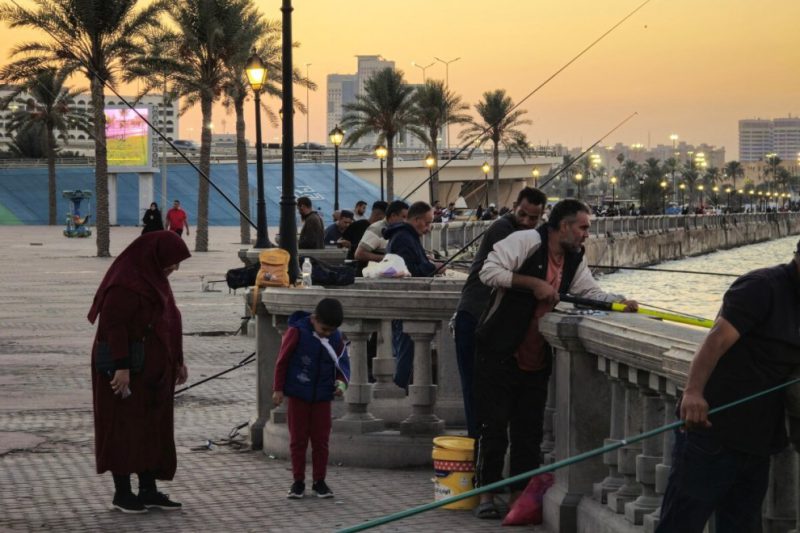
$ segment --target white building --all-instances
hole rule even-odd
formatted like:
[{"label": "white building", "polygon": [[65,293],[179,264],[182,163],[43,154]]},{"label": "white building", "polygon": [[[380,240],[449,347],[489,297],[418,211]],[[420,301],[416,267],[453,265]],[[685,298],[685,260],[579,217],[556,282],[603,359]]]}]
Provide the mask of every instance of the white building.
[{"label": "white building", "polygon": [[790,116],[773,120],[765,119],[747,119],[739,121],[739,157],[742,162],[762,161],[767,154],[776,153],[780,159],[787,162],[795,160],[800,152],[800,118]]}]

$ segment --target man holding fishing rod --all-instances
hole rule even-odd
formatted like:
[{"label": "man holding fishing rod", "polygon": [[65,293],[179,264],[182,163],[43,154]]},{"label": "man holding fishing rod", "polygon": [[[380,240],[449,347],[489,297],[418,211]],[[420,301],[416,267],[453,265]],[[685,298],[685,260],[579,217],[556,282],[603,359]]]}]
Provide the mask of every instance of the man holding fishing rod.
[{"label": "man holding fishing rod", "polygon": [[[494,289],[488,308],[476,332],[474,396],[478,426],[475,450],[477,488],[500,480],[510,434],[510,477],[540,466],[540,446],[543,434],[543,417],[551,365],[551,351],[539,329],[539,320],[559,302],[559,293],[569,293],[596,300],[622,302],[626,311],[637,311],[638,303],[620,296],[603,292],[594,280],[584,257],[583,242],[588,238],[590,225],[590,208],[580,200],[566,199],[554,205],[547,224],[536,229],[515,232],[495,244],[480,272],[480,281]],[[474,514],[480,518],[500,518],[491,493],[483,493]],[[528,482],[522,481],[511,486],[512,498],[518,495]]]},{"label": "man holding fishing rod", "polygon": [[783,450],[787,444],[783,391],[773,392],[747,401],[709,416],[709,408],[718,407],[787,382],[800,362],[800,244],[799,241],[791,263],[753,271],[738,278],[725,293],[720,311],[714,324],[693,358],[678,411],[686,427],[676,432],[672,467],[663,502],[658,532],[702,532],[712,513],[716,513],[716,531],[761,532],[761,507],[768,487],[770,456]]}]

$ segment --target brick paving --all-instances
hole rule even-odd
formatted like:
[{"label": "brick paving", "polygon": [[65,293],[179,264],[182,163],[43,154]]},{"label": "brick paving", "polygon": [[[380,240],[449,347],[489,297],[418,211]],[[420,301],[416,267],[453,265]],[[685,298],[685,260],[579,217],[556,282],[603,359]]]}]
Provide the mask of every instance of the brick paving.
[{"label": "brick paving", "polygon": [[[85,320],[94,292],[112,259],[97,258],[95,239],[66,239],[58,227],[4,226],[0,228],[0,424],[0,531],[325,531],[331,531],[431,501],[433,494],[430,469],[384,470],[330,465],[328,480],[337,496],[331,500],[287,500],[285,495],[291,481],[290,466],[285,456],[273,458],[256,451],[219,444],[203,449],[207,441],[223,441],[235,426],[247,421],[255,410],[255,364],[243,368],[190,390],[176,401],[175,431],[179,465],[175,480],[158,487],[185,504],[180,512],[152,511],[144,515],[125,515],[111,509],[113,485],[109,474],[97,475],[94,468],[89,351],[95,328]],[[224,282],[216,285],[220,292],[201,292],[200,274],[211,280],[224,279],[224,271],[238,265],[238,228],[214,228],[210,228],[210,252],[194,254],[170,279],[184,320],[184,345],[191,383],[235,364],[255,349],[254,339],[229,334],[238,328],[243,308],[241,296],[229,293]],[[478,521],[465,511],[435,510],[384,526],[374,531],[427,532],[500,530],[499,522]],[[114,256],[138,235],[139,228],[112,228],[111,247]]]}]

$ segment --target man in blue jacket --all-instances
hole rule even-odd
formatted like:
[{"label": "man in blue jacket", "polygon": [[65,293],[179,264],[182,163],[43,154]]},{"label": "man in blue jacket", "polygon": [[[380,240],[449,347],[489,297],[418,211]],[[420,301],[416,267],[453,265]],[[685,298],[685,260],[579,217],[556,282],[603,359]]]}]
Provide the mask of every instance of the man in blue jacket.
[{"label": "man in blue jacket", "polygon": [[[406,221],[394,224],[384,229],[384,236],[389,239],[386,251],[402,257],[412,277],[430,277],[438,273],[443,264],[429,260],[420,238],[430,232],[433,221],[433,208],[425,202],[420,201],[414,203],[409,207]],[[393,342],[393,350],[396,363],[394,383],[407,390],[413,367],[414,348],[413,343],[408,335],[403,333],[402,321],[396,319],[392,322]]]}]

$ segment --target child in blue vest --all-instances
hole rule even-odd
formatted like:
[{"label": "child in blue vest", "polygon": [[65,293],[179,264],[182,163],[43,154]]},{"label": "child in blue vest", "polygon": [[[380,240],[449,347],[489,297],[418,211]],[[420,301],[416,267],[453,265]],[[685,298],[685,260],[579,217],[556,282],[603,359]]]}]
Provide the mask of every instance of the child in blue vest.
[{"label": "child in blue vest", "polygon": [[347,346],[338,330],[343,320],[343,307],[337,299],[326,298],[320,301],[312,314],[302,311],[295,312],[289,317],[287,330],[283,336],[274,376],[273,391],[273,402],[278,407],[286,396],[288,404],[288,424],[290,439],[290,451],[294,481],[288,493],[290,499],[303,498],[305,490],[305,467],[306,451],[310,440],[312,448],[312,490],[318,498],[333,498],[333,493],[325,481],[328,456],[328,442],[332,423],[331,402],[335,396],[341,396],[346,388],[350,372]]}]

